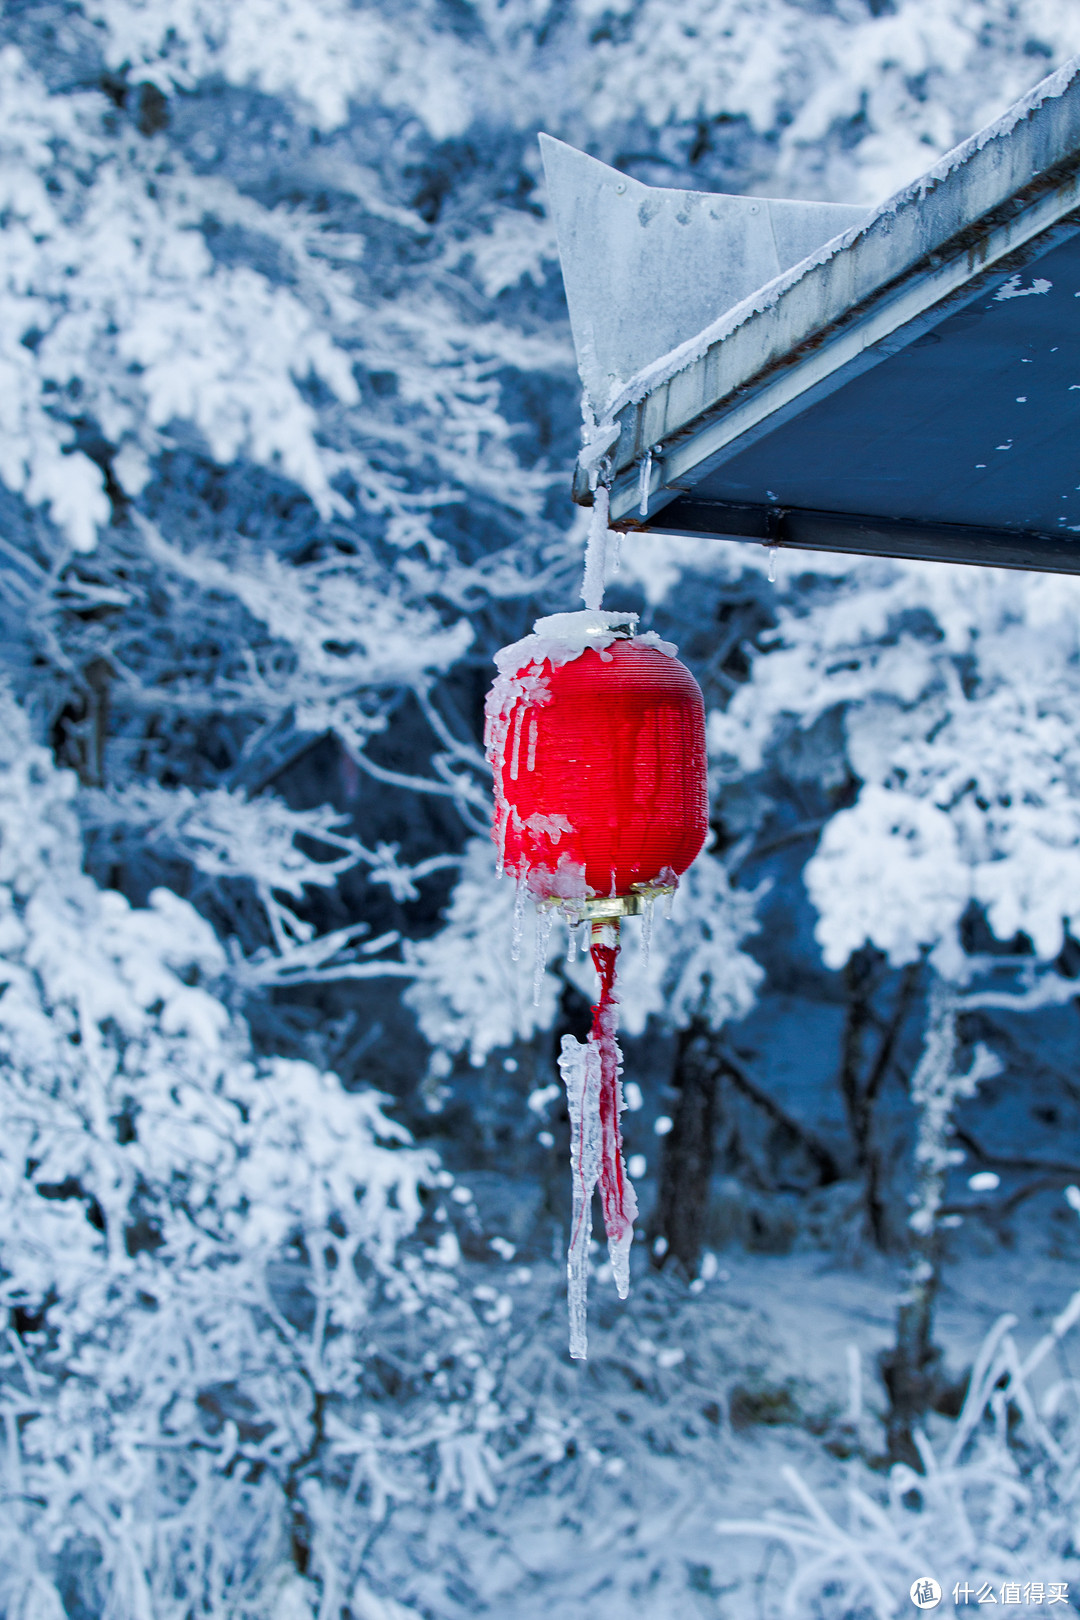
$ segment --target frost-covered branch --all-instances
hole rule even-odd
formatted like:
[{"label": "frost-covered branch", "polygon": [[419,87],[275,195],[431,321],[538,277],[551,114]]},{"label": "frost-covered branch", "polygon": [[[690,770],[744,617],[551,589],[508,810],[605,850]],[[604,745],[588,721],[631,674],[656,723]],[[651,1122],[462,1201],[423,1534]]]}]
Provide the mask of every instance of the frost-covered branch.
[{"label": "frost-covered branch", "polygon": [[961,1099],[974,1096],[983,1080],[1000,1072],[1001,1062],[982,1045],[976,1047],[966,1073],[956,1069],[958,998],[954,987],[937,975],[931,982],[923,1053],[911,1079],[911,1099],[917,1111],[913,1185],[909,1198],[910,1251],[899,1306],[896,1344],[884,1366],[890,1396],[889,1437],[891,1455],[909,1460],[914,1457],[913,1426],[932,1405],[939,1353],[933,1341],[933,1311],[940,1278],[940,1241],[939,1224],[949,1167],[963,1157],[950,1143],[954,1108]]}]

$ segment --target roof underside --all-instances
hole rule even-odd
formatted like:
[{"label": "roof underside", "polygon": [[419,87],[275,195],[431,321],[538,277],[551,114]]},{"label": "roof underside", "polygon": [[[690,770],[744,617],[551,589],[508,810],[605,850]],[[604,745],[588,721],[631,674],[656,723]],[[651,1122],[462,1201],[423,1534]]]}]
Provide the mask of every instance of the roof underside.
[{"label": "roof underside", "polygon": [[739,536],[822,549],[854,550],[1080,571],[1080,234],[1070,234],[1025,267],[983,288],[972,302],[808,408],[710,466],[703,463],[681,479],[686,488],[646,526],[670,532]]}]

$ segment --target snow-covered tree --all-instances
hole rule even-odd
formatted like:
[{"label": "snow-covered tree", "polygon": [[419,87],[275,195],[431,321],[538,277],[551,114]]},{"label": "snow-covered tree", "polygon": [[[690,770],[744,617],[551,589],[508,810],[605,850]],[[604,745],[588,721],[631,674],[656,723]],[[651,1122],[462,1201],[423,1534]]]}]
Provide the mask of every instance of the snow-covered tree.
[{"label": "snow-covered tree", "polygon": [[[1076,586],[1068,579],[920,565],[865,565],[846,579],[808,593],[781,616],[774,647],[757,661],[753,679],[711,723],[711,742],[725,769],[759,769],[778,728],[810,729],[831,711],[842,715],[846,763],[859,788],[853,803],[830,817],[804,875],[818,918],[816,931],[826,965],[839,969],[870,946],[896,967],[929,966],[927,1044],[910,1086],[919,1115],[909,1224],[912,1248],[895,1370],[905,1422],[929,1399],[932,1303],[938,1280],[939,1222],[948,1167],[964,1159],[951,1144],[955,1105],[1001,1066],[980,1046],[965,1062],[959,1017],[987,1007],[1031,1009],[1072,999],[1075,986],[1058,971],[1060,954],[1076,931],[1076,776],[1080,745],[1076,722],[1080,684]],[[982,954],[965,945],[965,923],[980,916],[996,948]]]},{"label": "snow-covered tree", "polygon": [[227,962],[210,928],[185,901],[161,889],[142,910],[83,875],[72,778],[31,742],[25,718],[6,692],[0,695],[0,917],[4,954],[0,1022],[2,1297],[8,1316],[3,1352],[8,1434],[3,1570],[6,1613],[62,1614],[59,1592],[80,1547],[93,1551],[83,1604],[107,1614],[151,1615],[176,1602],[224,1614],[266,1614],[296,1568],[295,1550],[326,1560],[306,1497],[328,1470],[328,1426],[355,1404],[386,1299],[415,1313],[436,1302],[419,1246],[412,1271],[397,1254],[421,1217],[420,1187],[435,1185],[436,1167],[367,1092],[347,1093],[335,1076],[295,1061],[255,1059],[242,1023],[217,996]]},{"label": "snow-covered tree", "polygon": [[[292,944],[307,944],[303,886],[327,886],[344,857],[401,900],[454,853],[437,847],[401,867],[390,841],[329,836],[326,813],[299,818],[254,802],[319,736],[332,736],[353,767],[384,788],[444,800],[458,817],[459,835],[484,825],[485,801],[467,725],[447,720],[431,690],[475,640],[463,609],[521,592],[541,550],[559,536],[544,512],[552,474],[516,453],[518,427],[499,405],[508,374],[568,371],[565,335],[499,321],[439,261],[445,249],[421,214],[386,195],[404,180],[366,167],[380,137],[362,121],[328,153],[322,133],[336,122],[316,65],[320,48],[343,62],[336,33],[360,15],[292,17],[308,38],[310,83],[282,77],[289,50],[261,76],[250,51],[214,34],[213,14],[159,6],[78,11],[60,19],[49,5],[29,9],[2,59],[5,174],[5,451],[0,477],[23,504],[5,558],[9,670],[95,798],[96,868],[135,890],[176,861],[235,931],[245,956],[272,947],[288,980],[324,973],[341,949],[290,958]],[[404,704],[410,716],[404,770],[367,752]],[[134,72],[159,24],[177,61],[150,79]],[[214,792],[214,859],[185,792]],[[267,44],[272,36],[257,8],[229,21]],[[462,505],[487,514],[486,546],[475,546],[472,510],[462,532]],[[301,837],[315,857],[290,854],[291,882],[276,854]],[[149,874],[138,871],[148,820],[157,824]],[[245,882],[257,902],[238,913],[234,890]],[[273,82],[285,99],[273,108],[255,81]],[[532,534],[500,558],[523,522]]]},{"label": "snow-covered tree", "polygon": [[[85,782],[110,798],[93,806],[95,869],[139,890],[163,873],[132,870],[150,793],[226,790],[234,845],[214,880],[184,805],[154,801],[171,838],[156,854],[179,865],[248,957],[268,946],[284,959],[304,939],[303,895],[240,869],[260,840],[241,804],[279,782],[316,737],[331,735],[371,785],[453,806],[457,832],[397,863],[388,840],[352,838],[354,866],[404,897],[484,823],[485,786],[466,713],[454,718],[448,674],[519,627],[534,595],[569,587],[573,566],[561,480],[574,411],[569,355],[532,133],[541,121],[611,157],[629,141],[644,161],[706,184],[796,189],[826,195],[881,194],[1003,103],[1067,45],[1055,7],[984,5],[806,8],[789,0],[734,0],[695,20],[653,1],[628,7],[475,6],[466,29],[442,6],[371,11],[340,0],[247,0],[224,11],[189,0],[89,0],[71,9],[43,0],[13,17],[4,57],[5,263],[5,484],[22,502],[13,549],[6,554],[12,674]],[[311,950],[279,969],[291,981],[346,965],[347,952]],[[291,832],[318,845],[327,820]],[[237,906],[246,875],[256,903]],[[323,841],[323,864],[343,851]]]}]

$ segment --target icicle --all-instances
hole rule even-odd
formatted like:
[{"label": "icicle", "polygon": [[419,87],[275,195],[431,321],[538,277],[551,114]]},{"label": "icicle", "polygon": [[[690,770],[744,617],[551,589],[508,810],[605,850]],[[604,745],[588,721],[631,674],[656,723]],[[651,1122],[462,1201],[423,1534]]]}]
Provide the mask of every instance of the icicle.
[{"label": "icicle", "polygon": [[639,513],[642,517],[647,516],[650,488],[653,456],[650,448],[640,463],[638,492],[639,500]]},{"label": "icicle", "polygon": [[771,583],[776,583],[776,557],[777,547],[770,544],[769,548],[768,582]]},{"label": "icicle", "polygon": [[495,808],[495,823],[498,836],[496,862],[496,877],[501,879],[504,873],[505,865],[506,844],[509,822],[508,806],[505,799],[501,794],[501,789],[497,785]]},{"label": "icicle", "polygon": [[590,1043],[584,1046],[569,1034],[562,1038],[559,1068],[566,1091],[571,1130],[572,1205],[571,1234],[567,1255],[569,1326],[569,1352],[573,1359],[587,1358],[587,1293],[592,1225],[592,1195],[600,1172],[601,1146],[600,1096],[601,1088],[601,1065],[598,1050]]},{"label": "icicle", "polygon": [[520,952],[523,929],[524,915],[527,897],[527,887],[525,874],[520,873],[517,878],[514,909],[511,951],[511,959],[516,962],[520,959]]},{"label": "icicle", "polygon": [[535,771],[535,766],[538,732],[537,719],[534,711],[530,711],[528,748],[527,755],[527,770],[531,772]]},{"label": "icicle", "polygon": [[513,721],[513,734],[510,773],[511,780],[518,780],[519,758],[524,707],[520,704],[515,709]]},{"label": "icicle", "polygon": [[[610,1261],[617,1291],[619,1298],[624,1300],[628,1297],[630,1286],[630,1257],[633,1240],[632,1215],[616,1238],[609,1236],[608,1240]],[[628,1191],[633,1195],[633,1190],[627,1177],[625,1185]],[[636,1201],[633,1207],[633,1215],[637,1214]]]},{"label": "icicle", "polygon": [[600,482],[595,491],[586,550],[585,563],[581,592],[586,608],[599,610],[603,600],[609,506],[609,491],[607,485]]},{"label": "icicle", "polygon": [[621,563],[621,554],[622,532],[617,530],[608,530],[608,558],[609,564],[608,573],[612,578],[620,571]]},{"label": "icicle", "polygon": [[568,945],[566,957],[566,965],[571,965],[576,961],[578,953],[578,923],[572,918],[568,918]]},{"label": "icicle", "polygon": [[654,918],[655,896],[647,895],[644,899],[642,914],[642,930],[641,934],[644,962],[647,967],[650,960]]},{"label": "icicle", "polygon": [[539,1007],[544,975],[546,967],[548,944],[554,917],[553,908],[545,906],[538,906],[536,912],[535,951],[533,994],[533,1005]]}]

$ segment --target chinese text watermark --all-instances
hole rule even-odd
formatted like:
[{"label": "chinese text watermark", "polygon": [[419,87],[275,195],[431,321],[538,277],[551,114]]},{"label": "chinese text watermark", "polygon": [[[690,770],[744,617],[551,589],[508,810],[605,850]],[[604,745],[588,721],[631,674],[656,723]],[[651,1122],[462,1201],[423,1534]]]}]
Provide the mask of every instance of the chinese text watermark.
[{"label": "chinese text watermark", "polygon": [[[1069,1604],[1069,1582],[1007,1581],[996,1583],[963,1580],[955,1583],[951,1595],[954,1606],[983,1605],[1036,1607]],[[916,1608],[927,1610],[935,1608],[941,1603],[944,1595],[940,1585],[933,1577],[923,1576],[913,1582],[909,1590],[910,1599]]]}]

